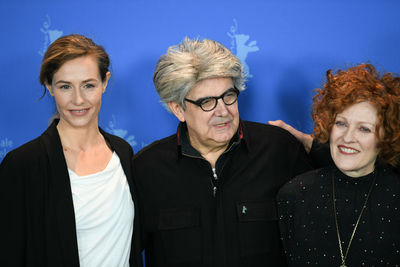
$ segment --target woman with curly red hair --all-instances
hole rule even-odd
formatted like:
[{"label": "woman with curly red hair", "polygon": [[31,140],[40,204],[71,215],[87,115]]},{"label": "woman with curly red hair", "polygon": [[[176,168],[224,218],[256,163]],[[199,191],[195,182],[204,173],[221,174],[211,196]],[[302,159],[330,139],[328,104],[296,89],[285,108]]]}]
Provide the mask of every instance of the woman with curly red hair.
[{"label": "woman with curly red hair", "polygon": [[400,177],[392,170],[399,165],[398,158],[400,150],[400,79],[396,74],[388,73],[380,76],[372,64],[362,64],[345,70],[339,70],[334,74],[330,69],[327,73],[327,81],[314,98],[312,114],[314,122],[314,136],[321,143],[329,143],[334,166],[326,167],[306,173],[295,178],[282,187],[278,195],[278,209],[280,220],[280,227],[283,244],[289,266],[303,266],[307,265],[330,266],[393,266],[400,263],[400,183]]}]

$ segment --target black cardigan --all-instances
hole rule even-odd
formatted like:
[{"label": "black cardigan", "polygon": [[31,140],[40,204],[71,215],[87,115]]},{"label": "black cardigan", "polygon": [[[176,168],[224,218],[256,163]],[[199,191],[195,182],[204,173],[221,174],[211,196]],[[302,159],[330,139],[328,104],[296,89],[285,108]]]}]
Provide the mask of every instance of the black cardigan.
[{"label": "black cardigan", "polygon": [[[2,245],[0,249],[0,266],[65,266],[70,267],[79,266],[79,260],[73,202],[68,171],[59,135],[56,126],[59,120],[55,120],[41,136],[8,153],[0,165],[0,208],[2,215],[0,227],[0,241]],[[133,201],[136,207],[136,195],[132,180],[131,167],[133,151],[130,145],[121,138],[107,133],[100,129],[101,133],[110,145],[112,150],[118,154],[129,185]],[[131,266],[141,266],[141,255],[139,249],[138,209],[135,209],[134,233],[132,240],[130,262]]]}]

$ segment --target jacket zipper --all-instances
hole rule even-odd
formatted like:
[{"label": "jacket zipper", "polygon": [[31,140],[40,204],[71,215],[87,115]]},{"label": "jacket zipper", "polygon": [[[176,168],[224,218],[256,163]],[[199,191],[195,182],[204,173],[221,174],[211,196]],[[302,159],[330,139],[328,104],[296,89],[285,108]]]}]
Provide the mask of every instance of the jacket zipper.
[{"label": "jacket zipper", "polygon": [[[212,170],[213,174],[213,176],[210,181],[211,182],[212,190],[213,197],[215,197],[217,192],[218,187],[217,189],[216,183],[218,182],[218,176],[216,172],[216,169],[211,166],[211,165],[205,158],[196,156],[189,155],[185,153],[182,152],[182,155],[193,158],[205,160],[210,166]],[[230,151],[235,144],[236,143],[232,143],[228,149],[223,152],[223,154],[224,154]]]},{"label": "jacket zipper", "polygon": [[211,183],[213,197],[215,197],[217,192],[217,187],[214,182],[215,180],[215,183],[218,179],[218,177],[216,173],[216,169],[211,167],[211,164],[206,160],[202,157],[194,156],[186,154],[182,152],[183,155],[189,157],[199,159],[201,159],[207,162],[211,168],[213,173],[213,178],[210,179],[210,185]]},{"label": "jacket zipper", "polygon": [[217,186],[214,184],[218,181],[218,177],[216,173],[216,169],[214,168],[212,168],[213,174],[213,176],[214,182],[212,182],[213,190],[213,195],[215,198],[217,190]]}]

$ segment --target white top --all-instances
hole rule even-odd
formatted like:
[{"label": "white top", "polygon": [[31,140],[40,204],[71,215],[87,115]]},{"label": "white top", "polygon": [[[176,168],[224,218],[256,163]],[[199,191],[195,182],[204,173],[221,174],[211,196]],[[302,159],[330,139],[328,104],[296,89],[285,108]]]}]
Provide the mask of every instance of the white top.
[{"label": "white top", "polygon": [[102,171],[97,173],[84,176],[79,176],[69,169],[76,224],[79,258],[81,267],[116,267],[129,266],[129,260],[133,227],[134,211],[134,207],[126,177],[121,165],[118,155],[114,152],[111,159],[106,168]]}]

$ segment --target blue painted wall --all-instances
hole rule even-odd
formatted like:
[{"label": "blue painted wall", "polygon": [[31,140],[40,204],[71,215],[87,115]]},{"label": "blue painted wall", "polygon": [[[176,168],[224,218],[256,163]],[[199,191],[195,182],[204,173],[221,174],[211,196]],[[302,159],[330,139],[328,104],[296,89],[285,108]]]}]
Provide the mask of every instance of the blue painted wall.
[{"label": "blue painted wall", "polygon": [[400,0],[373,0],[334,0],[250,0],[246,1],[232,0],[205,0],[201,1],[161,0],[152,1],[138,0],[62,0],[12,1],[2,0],[0,4],[1,50],[0,65],[0,161],[6,152],[40,135],[46,128],[55,107],[50,96],[38,101],[44,90],[38,82],[39,70],[43,52],[54,39],[62,35],[76,33],[87,35],[104,46],[111,56],[112,66],[112,77],[103,99],[100,124],[103,128],[126,139],[136,151],[155,140],[174,133],[178,121],[161,106],[152,82],[152,74],[158,58],[169,46],[179,43],[185,36],[214,39],[224,44],[243,60],[250,74],[247,89],[239,98],[240,114],[243,119],[264,122],[276,119],[283,119],[303,131],[311,131],[310,109],[312,90],[321,86],[326,70],[346,67],[363,62],[373,63],[381,71],[400,72]]}]

